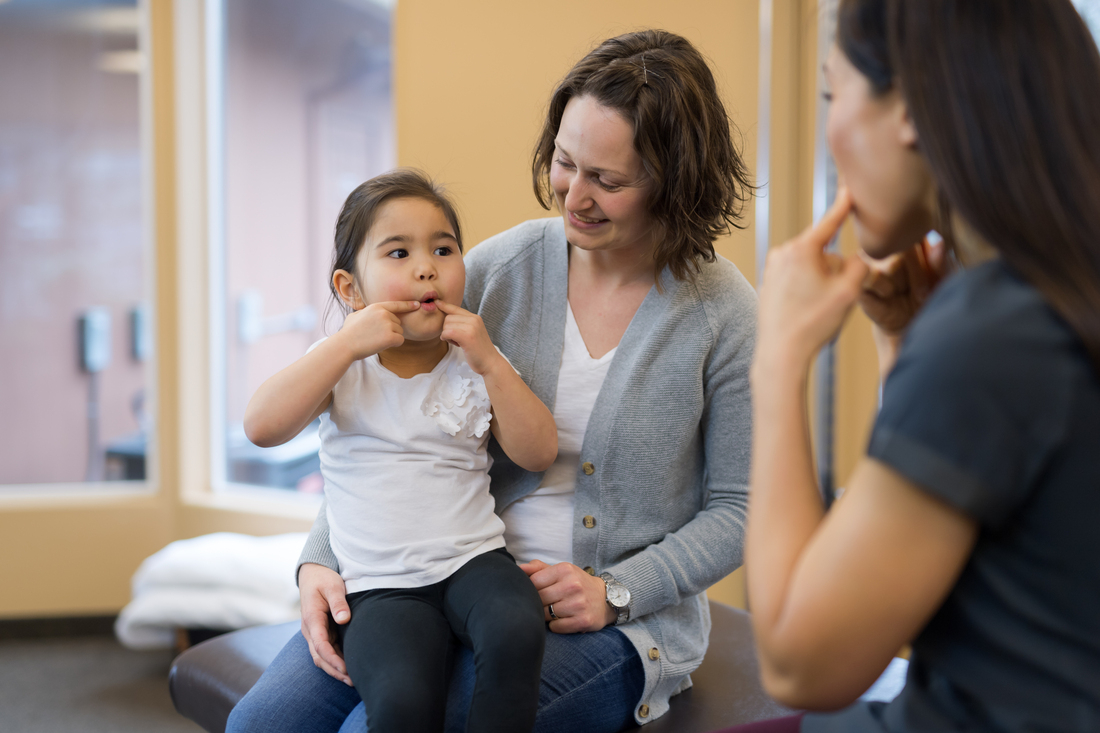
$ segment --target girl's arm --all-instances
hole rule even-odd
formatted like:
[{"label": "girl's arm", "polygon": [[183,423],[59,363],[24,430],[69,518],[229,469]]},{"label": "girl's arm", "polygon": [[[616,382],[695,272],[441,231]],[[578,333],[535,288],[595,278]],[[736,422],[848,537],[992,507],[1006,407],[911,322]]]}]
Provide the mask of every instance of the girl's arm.
[{"label": "girl's arm", "polygon": [[396,314],[412,311],[419,307],[419,302],[397,301],[376,303],[349,314],[339,332],[263,383],[247,406],[244,421],[244,429],[249,440],[260,447],[269,447],[282,444],[294,437],[329,406],[333,388],[354,361],[365,358],[377,352],[403,343],[403,329]]},{"label": "girl's arm", "polygon": [[347,349],[334,338],[329,338],[302,357],[264,382],[256,392],[247,406],[244,419],[244,429],[249,440],[257,446],[268,447],[279,445],[293,438],[329,406],[332,390],[351,364]]},{"label": "girl's arm", "polygon": [[462,347],[471,368],[483,377],[493,409],[492,431],[502,448],[513,462],[528,471],[541,472],[550,467],[557,455],[557,431],[551,412],[531,390],[492,343],[479,316],[452,304],[436,301],[437,305],[447,315],[441,338]]},{"label": "girl's arm", "polygon": [[892,656],[924,626],[956,581],[977,539],[977,524],[957,510],[937,500],[882,463],[864,458],[843,497],[826,516],[814,477],[806,411],[806,383],[812,357],[837,332],[859,293],[867,268],[857,257],[843,261],[822,252],[849,212],[850,202],[844,191],[820,224],[769,255],[761,298],[757,352],[752,371],[755,426],[749,520],[746,544],[749,592],[763,679],[768,692],[785,704],[810,709],[833,709],[852,703],[884,669]]}]

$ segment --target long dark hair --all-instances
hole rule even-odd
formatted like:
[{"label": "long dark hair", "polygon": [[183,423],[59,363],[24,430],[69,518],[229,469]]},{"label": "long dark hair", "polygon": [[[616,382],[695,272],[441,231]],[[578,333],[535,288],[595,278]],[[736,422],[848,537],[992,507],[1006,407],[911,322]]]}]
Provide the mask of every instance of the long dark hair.
[{"label": "long dark hair", "polygon": [[741,212],[755,190],[748,170],[731,136],[732,125],[717,92],[715,80],[706,60],[690,42],[678,35],[663,30],[646,30],[626,34],[606,40],[577,63],[560,82],[551,97],[546,119],[534,152],[532,170],[534,191],[540,204],[549,210],[554,198],[548,181],[562,115],[569,99],[586,95],[622,114],[634,128],[634,146],[653,185],[648,207],[657,222],[655,260],[658,273],[667,266],[676,279],[690,278],[698,269],[700,261],[714,262],[713,240],[734,228],[743,228]]},{"label": "long dark hair", "polygon": [[936,183],[952,209],[997,250],[1008,265],[1032,284],[1082,340],[1096,371],[1100,373],[1100,52],[1070,0],[842,0],[838,17],[838,45],[850,61],[871,81],[872,89],[883,91],[882,78],[897,86],[906,101]]}]

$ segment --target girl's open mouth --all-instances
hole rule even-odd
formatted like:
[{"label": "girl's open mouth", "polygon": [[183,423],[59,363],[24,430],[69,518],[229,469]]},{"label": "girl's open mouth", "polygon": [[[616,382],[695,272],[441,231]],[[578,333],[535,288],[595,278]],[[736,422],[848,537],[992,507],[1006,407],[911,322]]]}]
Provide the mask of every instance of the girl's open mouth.
[{"label": "girl's open mouth", "polygon": [[438,308],[435,304],[438,297],[436,293],[432,292],[428,292],[420,301],[422,310],[432,311]]}]

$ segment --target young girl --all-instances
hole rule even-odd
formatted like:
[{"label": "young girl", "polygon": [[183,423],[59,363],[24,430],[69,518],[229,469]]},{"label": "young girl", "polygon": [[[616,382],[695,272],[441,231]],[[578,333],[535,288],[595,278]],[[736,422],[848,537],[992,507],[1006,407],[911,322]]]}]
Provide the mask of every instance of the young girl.
[{"label": "young girl", "polygon": [[460,308],[465,282],[461,235],[454,206],[432,182],[416,171],[398,170],[367,181],[350,194],[338,218],[331,289],[349,311],[338,333],[313,345],[306,355],[264,383],[250,402],[245,417],[245,433],[259,446],[285,443],[320,415],[321,456],[331,545],[346,584],[353,618],[339,629],[349,673],[366,706],[371,732],[443,730],[449,653],[455,637],[474,651],[478,675],[467,725],[470,731],[529,731],[534,723],[545,634],[542,604],[534,586],[504,549],[503,524],[496,515],[489,487],[487,442],[490,429],[509,458],[528,471],[544,471],[557,455],[557,434],[551,414],[494,346],[478,316]]}]

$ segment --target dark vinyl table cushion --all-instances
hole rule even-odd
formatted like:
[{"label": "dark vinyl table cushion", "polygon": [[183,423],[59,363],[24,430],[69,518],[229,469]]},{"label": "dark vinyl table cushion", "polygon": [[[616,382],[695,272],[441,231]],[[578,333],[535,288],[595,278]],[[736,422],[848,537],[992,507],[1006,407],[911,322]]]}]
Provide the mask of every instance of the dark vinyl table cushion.
[{"label": "dark vinyl table cushion", "polygon": [[[700,668],[692,675],[693,687],[672,699],[669,713],[643,727],[647,733],[702,733],[738,724],[781,716],[791,712],[768,697],[760,685],[750,620],[745,612],[711,601],[712,626],[708,651]],[[255,683],[286,642],[299,628],[297,621],[285,624],[244,629],[205,641],[185,651],[174,661],[169,676],[170,691],[177,711],[212,733],[223,733],[229,713],[237,702]]]}]

